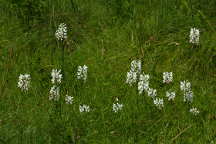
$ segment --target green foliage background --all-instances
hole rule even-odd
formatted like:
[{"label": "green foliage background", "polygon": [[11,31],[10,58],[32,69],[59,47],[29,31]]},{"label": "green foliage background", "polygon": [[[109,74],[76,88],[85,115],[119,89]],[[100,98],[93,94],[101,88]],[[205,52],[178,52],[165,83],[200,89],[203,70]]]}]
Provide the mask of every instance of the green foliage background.
[{"label": "green foliage background", "polygon": [[[162,143],[195,144],[216,143],[216,90],[215,86],[216,76],[216,0],[210,0],[6,0],[0,0],[0,143],[11,144],[20,143],[24,144],[35,143],[81,143],[104,144],[115,143],[130,144]],[[146,95],[138,95],[136,86],[130,87],[125,84],[126,74],[130,67],[130,62],[134,59],[141,59],[144,72],[151,75],[150,85],[158,90],[158,97],[164,97],[167,90],[174,90],[177,94],[176,99],[172,104],[165,99],[165,108],[160,112]],[[61,88],[61,100],[58,104],[48,100],[49,90],[51,86],[50,73],[53,68],[61,68],[61,51],[54,35],[58,25],[63,22],[68,25],[68,38],[66,42],[64,61],[64,79]],[[183,103],[183,95],[179,89],[179,82],[187,79],[192,83],[192,89],[194,93],[194,102],[190,104]],[[18,76],[22,73],[30,73],[32,78],[30,91],[26,93],[21,92],[17,87]],[[75,76],[78,65],[85,65],[89,67],[88,79],[85,84],[76,80]],[[200,29],[200,43],[197,47],[189,44],[189,32],[192,26]],[[170,85],[162,85],[162,74],[166,71],[172,71],[174,75],[174,82]],[[112,105],[116,97],[125,105],[122,112],[112,113]],[[86,114],[78,112],[78,106],[83,103],[90,105],[92,111]],[[75,98],[73,105],[65,105],[63,99],[67,93]],[[195,117],[187,111],[193,106],[199,108],[201,113]]]}]

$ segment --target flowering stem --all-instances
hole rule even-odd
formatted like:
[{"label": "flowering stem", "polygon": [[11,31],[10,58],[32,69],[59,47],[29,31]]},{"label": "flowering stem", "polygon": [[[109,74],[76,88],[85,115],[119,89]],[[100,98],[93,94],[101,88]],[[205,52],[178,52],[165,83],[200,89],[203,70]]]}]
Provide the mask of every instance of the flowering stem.
[{"label": "flowering stem", "polygon": [[61,70],[62,68],[62,73],[64,73],[64,43],[62,41],[62,58],[61,56],[62,60],[62,65],[61,68],[62,66]]}]

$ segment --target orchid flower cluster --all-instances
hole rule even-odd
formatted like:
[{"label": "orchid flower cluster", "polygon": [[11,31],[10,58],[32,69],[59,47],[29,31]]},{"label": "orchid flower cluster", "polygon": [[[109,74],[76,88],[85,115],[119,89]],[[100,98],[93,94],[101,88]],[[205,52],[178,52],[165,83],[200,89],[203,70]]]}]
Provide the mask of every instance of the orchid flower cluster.
[{"label": "orchid flower cluster", "polygon": [[23,91],[28,91],[28,90],[30,86],[30,81],[31,79],[30,74],[20,74],[18,82],[18,87]]},{"label": "orchid flower cluster", "polygon": [[201,112],[196,108],[194,107],[192,108],[188,111],[194,115],[197,115]]},{"label": "orchid flower cluster", "polygon": [[[168,84],[172,82],[173,82],[173,73],[171,72],[163,72],[163,83]],[[174,91],[167,91],[166,94],[167,99],[168,97],[168,101],[172,101],[170,100],[174,101],[176,95]]]},{"label": "orchid flower cluster", "polygon": [[113,109],[112,107],[113,111],[113,112],[117,113],[118,111],[122,110],[123,106],[124,105],[117,102],[119,101],[118,98],[116,98],[116,103],[113,103]]},{"label": "orchid flower cluster", "polygon": [[[88,67],[85,65],[81,66],[78,66],[77,73],[76,77],[77,75],[77,79],[80,79],[78,80],[82,79],[85,83],[87,79]],[[90,112],[90,106],[84,104],[79,106],[79,110],[81,113],[84,112]]]},{"label": "orchid flower cluster", "polygon": [[145,73],[141,74],[140,75],[138,84],[138,88],[139,94],[142,94],[144,90],[147,91],[148,91],[149,87],[149,80],[150,76],[147,74],[143,74]]},{"label": "orchid flower cluster", "polygon": [[[180,84],[180,90],[183,91],[184,95],[184,102],[187,102],[192,103],[193,101],[193,91],[191,89],[191,83],[187,80],[183,80],[185,81],[181,81]],[[192,108],[188,111],[195,115],[198,115],[199,114],[199,110],[196,108]]]},{"label": "orchid flower cluster", "polygon": [[65,100],[66,104],[72,104],[74,100],[74,97],[70,96],[67,94],[66,93]]},{"label": "orchid flower cluster", "polygon": [[158,109],[162,109],[164,106],[164,102],[162,98],[155,98],[153,101],[156,106]]},{"label": "orchid flower cluster", "polygon": [[163,83],[167,83],[167,84],[173,81],[173,73],[171,72],[163,72]]},{"label": "orchid flower cluster", "polygon": [[85,83],[87,79],[87,77],[88,67],[85,65],[81,66],[78,66],[77,75],[77,79],[83,79]]},{"label": "orchid flower cluster", "polygon": [[[159,109],[162,109],[164,106],[164,102],[163,98],[161,98],[157,97],[157,90],[149,86],[149,81],[150,77],[149,74],[141,73],[141,61],[139,60],[133,60],[131,63],[131,69],[128,73],[127,71],[127,76],[126,83],[131,85],[134,83],[136,83],[137,79],[139,79],[138,84],[138,93],[141,94],[144,92],[146,92],[148,96],[152,98],[153,100],[154,105]],[[181,81],[180,84],[180,88],[184,93],[184,101],[192,102],[193,100],[193,93],[191,89],[191,83],[187,81]],[[163,83],[168,84],[172,82],[173,82],[173,72],[163,72]],[[167,91],[165,96],[167,97],[168,101],[174,101],[176,94],[174,91],[169,91],[171,90]],[[118,104],[113,104],[113,111],[116,112],[119,104],[117,103]],[[195,109],[194,111],[193,109],[189,112],[193,111],[198,114],[200,112],[196,112],[199,110]],[[120,107],[122,106],[121,104]]]},{"label": "orchid flower cluster", "polygon": [[168,97],[168,101],[174,101],[176,95],[175,92],[172,91],[172,92],[167,91],[166,94],[167,99]]},{"label": "orchid flower cluster", "polygon": [[150,96],[153,100],[153,102],[158,109],[162,109],[164,106],[164,102],[163,98],[159,98],[155,96],[157,96],[157,90],[152,88],[150,88],[147,90],[148,96]]},{"label": "orchid flower cluster", "polygon": [[55,85],[53,85],[50,90],[49,100],[51,100],[58,101],[60,97],[60,87],[59,87]]},{"label": "orchid flower cluster", "polygon": [[141,72],[141,60],[133,60],[131,63],[131,68],[129,72],[127,72],[126,84],[127,82],[130,86],[134,83],[136,83],[138,74],[142,73]]},{"label": "orchid flower cluster", "polygon": [[61,83],[62,77],[61,70],[53,69],[51,73],[52,80],[51,78],[51,80],[52,84],[59,83]]},{"label": "orchid flower cluster", "polygon": [[193,93],[191,89],[191,83],[187,80],[183,81],[181,81],[180,84],[180,90],[183,91],[184,95],[184,102],[192,102],[193,100]]},{"label": "orchid flower cluster", "polygon": [[[153,99],[153,103],[158,109],[162,109],[164,106],[164,99],[162,98],[157,97],[157,90],[153,88],[150,87],[149,81],[150,77],[149,74],[141,73],[141,61],[139,60],[133,60],[131,63],[131,68],[129,72],[127,74],[127,78],[126,83],[130,85],[137,82],[138,79],[138,81],[137,86],[138,84],[138,92],[140,95],[144,92],[146,92],[148,96],[152,98]],[[63,76],[61,73],[61,69],[52,69],[51,74],[51,82],[53,85],[50,90],[49,100],[59,101],[60,97],[60,85],[62,81]],[[185,80],[180,82],[180,90],[183,91],[184,95],[184,102],[190,102],[190,104],[193,100],[193,93],[191,89],[191,83],[187,80]],[[30,82],[31,78],[29,74],[20,74],[18,83],[18,87],[23,91],[28,91],[28,90],[30,86]],[[85,81],[87,80],[87,77],[88,67],[85,65],[81,66],[78,66],[77,75],[77,79],[81,79]],[[119,102],[118,98],[116,98],[116,99],[112,106],[112,110],[115,114],[116,113],[122,110],[124,106],[123,104]],[[163,75],[163,83],[168,84],[172,82],[173,82],[173,73],[171,72],[164,72]],[[174,91],[166,91],[166,96],[168,99],[168,101],[174,101],[176,94]],[[81,113],[84,112],[90,112],[90,106],[83,104],[84,105],[79,105],[79,110]],[[68,104],[73,104],[74,98],[74,97],[68,95],[68,93],[65,97],[65,103]],[[196,108],[194,107],[189,110],[189,112],[195,115],[197,115],[201,112]]]},{"label": "orchid flower cluster", "polygon": [[85,105],[81,105],[79,106],[79,110],[82,114],[82,112],[90,112],[90,106],[83,104]]},{"label": "orchid flower cluster", "polygon": [[61,40],[67,39],[67,29],[66,24],[62,23],[58,26],[58,28],[55,33],[55,36],[57,39],[63,41]]},{"label": "orchid flower cluster", "polygon": [[51,77],[52,77],[51,81],[53,85],[50,90],[49,100],[51,100],[58,101],[60,97],[60,87],[58,86],[61,82],[62,78],[61,70],[53,69],[51,73]]},{"label": "orchid flower cluster", "polygon": [[199,29],[193,28],[192,29],[191,27],[190,32],[189,38],[190,38],[189,42],[193,44],[199,44],[199,40],[200,34]]},{"label": "orchid flower cluster", "polygon": [[153,99],[153,103],[155,104],[157,108],[162,109],[164,106],[163,100],[162,98],[158,98],[156,97],[157,95],[157,90],[149,87],[149,80],[150,76],[147,74],[143,74],[145,73],[141,74],[140,75],[138,84],[138,88],[139,94],[142,94],[144,90],[146,93],[147,91],[147,95]]}]

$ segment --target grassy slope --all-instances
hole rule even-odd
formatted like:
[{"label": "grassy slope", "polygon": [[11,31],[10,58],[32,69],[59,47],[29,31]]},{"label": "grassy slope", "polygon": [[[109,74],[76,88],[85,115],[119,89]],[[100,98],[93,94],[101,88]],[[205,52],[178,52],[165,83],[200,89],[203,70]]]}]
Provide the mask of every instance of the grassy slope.
[{"label": "grassy slope", "polygon": [[[210,0],[206,5],[202,0],[194,2],[192,6],[189,2],[183,0],[174,2],[170,0],[162,1],[122,1],[112,0],[105,2],[92,0],[85,2],[76,0],[72,6],[70,1],[45,3],[44,7],[45,11],[43,16],[39,16],[39,19],[32,21],[27,25],[26,19],[18,18],[19,13],[15,10],[10,8],[6,9],[9,6],[7,2],[2,3],[5,8],[1,9],[0,30],[0,94],[1,98],[0,105],[0,140],[4,143],[121,143],[204,143],[216,142],[215,122],[216,118],[215,110],[216,106],[215,91],[215,59],[216,55],[215,28],[215,2]],[[68,25],[68,43],[65,55],[65,70],[64,81],[61,88],[62,97],[67,93],[75,97],[74,105],[62,105],[62,112],[58,113],[54,103],[48,100],[49,87],[51,87],[50,76],[51,68],[61,68],[61,49],[58,49],[54,35],[57,26],[61,21]],[[157,89],[159,97],[164,97],[166,90],[171,89],[178,93],[174,103],[165,102],[165,108],[161,111],[156,109],[149,98],[145,94],[141,96],[137,94],[136,86],[130,87],[124,83],[131,60],[141,58],[143,65],[142,71],[151,75],[150,85]],[[201,112],[199,116],[195,117],[188,113],[189,105],[183,103],[182,94],[179,90],[179,81],[186,79],[191,81],[195,97],[192,106],[198,107]],[[32,87],[28,93],[21,93],[17,86],[17,79],[20,73],[30,73],[32,77]],[[189,29],[194,26],[201,29],[201,45],[194,47],[188,43]],[[84,84],[76,80],[75,75],[77,66],[84,64],[89,67],[88,83]],[[174,83],[168,86],[161,83],[163,71],[174,71]],[[123,112],[115,114],[111,111],[112,104],[117,96],[124,105]],[[93,110],[88,114],[80,114],[77,107],[83,103],[89,104]],[[56,49],[53,63],[51,53],[52,49]]]}]

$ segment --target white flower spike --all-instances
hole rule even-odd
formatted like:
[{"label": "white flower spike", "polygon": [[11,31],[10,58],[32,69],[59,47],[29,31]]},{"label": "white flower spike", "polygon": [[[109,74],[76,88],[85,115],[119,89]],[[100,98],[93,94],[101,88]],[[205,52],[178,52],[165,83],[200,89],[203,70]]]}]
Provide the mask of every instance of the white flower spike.
[{"label": "white flower spike", "polygon": [[59,83],[61,83],[62,77],[61,70],[53,69],[51,73],[52,79],[51,80],[52,84]]},{"label": "white flower spike", "polygon": [[200,34],[199,29],[193,28],[191,28],[190,31],[190,37],[189,35],[190,39],[189,42],[193,44],[199,44],[199,40]]},{"label": "white flower spike", "polygon": [[173,73],[171,72],[164,72],[163,75],[163,83],[167,83],[167,84],[173,81]]},{"label": "white flower spike", "polygon": [[155,98],[157,94],[157,90],[155,89],[150,88],[147,90],[148,96],[149,96],[153,98]]},{"label": "white flower spike", "polygon": [[168,99],[168,101],[172,101],[170,100],[174,101],[176,94],[175,96],[175,92],[166,92],[166,96]]},{"label": "white flower spike", "polygon": [[133,60],[131,63],[131,71],[139,73],[141,73],[141,60]]},{"label": "white flower spike", "polygon": [[113,103],[113,107],[112,108],[115,113],[116,113],[121,110],[122,110],[123,106],[123,104],[119,104],[118,102],[118,98],[116,98],[116,103]]},{"label": "white flower spike", "polygon": [[201,112],[196,108],[192,108],[188,111],[191,113],[196,116],[197,115]]},{"label": "white flower spike", "polygon": [[139,73],[140,75],[141,71],[141,60],[133,60],[131,63],[131,67],[129,72],[127,72],[126,83],[128,83],[130,86],[137,81],[137,77]]},{"label": "white flower spike", "polygon": [[183,81],[181,81],[180,84],[180,89],[183,91],[190,91],[191,89],[191,83],[187,80]]},{"label": "white flower spike", "polygon": [[85,83],[87,79],[88,67],[85,65],[82,66],[78,66],[77,75],[77,79],[83,79]]},{"label": "white flower spike", "polygon": [[28,90],[30,86],[30,81],[31,79],[30,74],[20,74],[18,82],[18,87],[23,91],[28,91]]},{"label": "white flower spike", "polygon": [[72,104],[73,102],[74,97],[67,95],[66,94],[65,99],[66,104]]},{"label": "white flower spike", "polygon": [[51,87],[50,91],[49,100],[51,100],[58,101],[60,97],[60,91],[59,93],[60,89],[60,88],[55,85]]},{"label": "white flower spike", "polygon": [[164,103],[163,99],[159,98],[155,98],[154,101],[154,103],[158,109],[162,109],[164,107]]},{"label": "white flower spike", "polygon": [[139,94],[143,94],[141,93],[145,90],[146,92],[149,88],[149,75],[148,74],[144,75],[146,74],[141,74],[139,80],[138,84],[138,88]]},{"label": "white flower spike", "polygon": [[55,33],[55,36],[57,39],[63,41],[61,40],[67,39],[67,29],[66,24],[62,23],[58,26],[58,28]]},{"label": "white flower spike", "polygon": [[193,99],[193,93],[190,89],[190,91],[185,91],[184,94],[184,102],[188,102],[192,103]]},{"label": "white flower spike", "polygon": [[79,107],[79,111],[82,113],[83,112],[90,112],[90,107],[87,105],[80,105]]},{"label": "white flower spike", "polygon": [[191,89],[191,83],[186,80],[187,81],[181,81],[180,84],[180,89],[183,91],[184,95],[184,102],[192,102],[193,100],[193,93]]},{"label": "white flower spike", "polygon": [[136,82],[137,78],[137,73],[132,71],[131,71],[127,72],[126,84],[127,82],[131,87],[132,84]]}]

